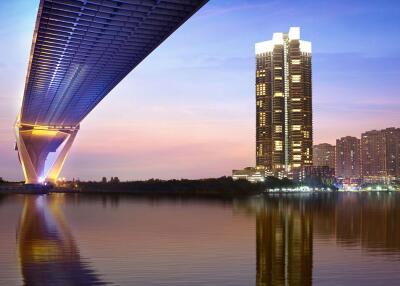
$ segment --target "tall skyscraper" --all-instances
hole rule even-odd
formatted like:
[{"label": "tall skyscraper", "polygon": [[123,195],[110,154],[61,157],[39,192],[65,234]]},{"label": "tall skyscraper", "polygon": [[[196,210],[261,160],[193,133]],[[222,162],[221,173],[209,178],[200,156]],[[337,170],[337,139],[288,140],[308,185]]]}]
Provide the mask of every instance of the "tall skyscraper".
[{"label": "tall skyscraper", "polygon": [[360,139],[355,137],[347,136],[336,140],[336,160],[335,173],[336,177],[347,178],[355,178],[357,179],[361,177],[361,173],[360,144]]},{"label": "tall skyscraper", "polygon": [[388,128],[383,130],[374,130],[363,133],[361,139],[361,162],[362,176],[365,181],[385,181],[392,178],[400,177],[400,128]]},{"label": "tall skyscraper", "polygon": [[335,169],[335,159],[336,155],[335,154],[336,150],[335,146],[327,143],[320,143],[322,144],[314,145],[313,148],[313,165],[316,166],[327,166],[333,169]]},{"label": "tall skyscraper", "polygon": [[255,44],[256,60],[256,163],[258,168],[264,168],[276,174],[283,173],[287,174],[292,171],[299,170],[304,166],[312,165],[313,130],[312,125],[312,84],[311,61],[311,42],[300,40],[300,27],[291,27],[288,33],[274,33],[272,40]]}]

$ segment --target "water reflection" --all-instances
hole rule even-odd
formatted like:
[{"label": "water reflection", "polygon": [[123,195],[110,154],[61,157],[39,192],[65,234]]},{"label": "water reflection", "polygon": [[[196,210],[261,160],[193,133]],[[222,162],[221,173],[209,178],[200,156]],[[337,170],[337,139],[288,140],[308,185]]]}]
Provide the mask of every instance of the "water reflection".
[{"label": "water reflection", "polygon": [[[90,247],[91,258],[107,277],[121,285],[258,285],[396,285],[400,278],[400,194],[389,193],[337,194],[321,194],[275,195],[253,198],[246,201],[230,202],[163,200],[148,200],[127,196],[73,195],[25,196],[23,211],[17,233],[19,263],[25,285],[101,285],[105,284],[81,256],[64,217],[61,206],[65,209],[69,221],[74,223],[74,231],[82,238],[81,247]],[[3,205],[11,204],[12,200],[6,200]],[[106,237],[108,233],[114,234],[111,238]],[[102,256],[102,262],[95,259]]]},{"label": "water reflection", "polygon": [[18,250],[18,256],[24,284],[28,286],[35,285],[106,285],[81,257],[77,246],[64,219],[60,205],[60,201],[64,198],[58,195],[49,197],[43,196],[28,196],[25,198],[23,211],[21,216],[17,234]]},{"label": "water reflection", "polygon": [[336,241],[337,247],[348,248],[360,247],[361,251],[370,255],[376,254],[381,257],[385,256],[397,263],[400,261],[400,230],[398,222],[400,221],[400,196],[396,194],[386,194],[371,193],[367,194],[337,194],[315,195],[293,195],[258,197],[246,203],[239,202],[238,205],[256,216],[256,265],[257,269],[256,280],[256,286],[279,285],[313,285],[313,238],[317,236],[324,239]]}]

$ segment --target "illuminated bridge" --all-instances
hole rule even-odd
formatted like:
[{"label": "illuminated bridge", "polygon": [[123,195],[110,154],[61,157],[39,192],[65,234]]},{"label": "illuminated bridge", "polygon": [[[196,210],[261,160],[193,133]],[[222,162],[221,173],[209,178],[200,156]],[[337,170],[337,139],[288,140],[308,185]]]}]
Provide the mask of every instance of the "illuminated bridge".
[{"label": "illuminated bridge", "polygon": [[92,109],[133,69],[148,55],[208,1],[204,0],[40,0],[29,62],[22,105],[16,124],[17,149],[27,184],[37,184],[46,181],[55,182],[60,172],[67,155],[79,129],[79,124]]}]

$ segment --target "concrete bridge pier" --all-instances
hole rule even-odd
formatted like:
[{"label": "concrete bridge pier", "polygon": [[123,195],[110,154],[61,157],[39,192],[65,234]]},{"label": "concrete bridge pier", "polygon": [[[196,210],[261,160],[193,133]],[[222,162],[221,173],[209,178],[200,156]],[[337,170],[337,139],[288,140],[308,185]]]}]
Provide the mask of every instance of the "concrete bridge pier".
[{"label": "concrete bridge pier", "polygon": [[70,149],[79,129],[79,125],[74,127],[72,126],[46,126],[23,124],[17,122],[15,129],[17,150],[24,174],[26,184],[42,184],[46,182],[56,184],[57,180]]}]

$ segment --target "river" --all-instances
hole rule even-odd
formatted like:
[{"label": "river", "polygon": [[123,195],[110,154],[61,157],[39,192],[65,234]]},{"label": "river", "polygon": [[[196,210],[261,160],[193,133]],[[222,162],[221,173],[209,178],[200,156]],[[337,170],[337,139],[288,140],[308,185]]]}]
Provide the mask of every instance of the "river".
[{"label": "river", "polygon": [[399,285],[400,277],[400,193],[317,193],[258,196],[246,200],[230,201],[175,199],[146,199],[125,195],[69,194],[31,195],[4,195],[0,197],[0,285],[175,285],[258,285]]}]

